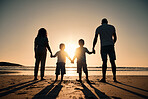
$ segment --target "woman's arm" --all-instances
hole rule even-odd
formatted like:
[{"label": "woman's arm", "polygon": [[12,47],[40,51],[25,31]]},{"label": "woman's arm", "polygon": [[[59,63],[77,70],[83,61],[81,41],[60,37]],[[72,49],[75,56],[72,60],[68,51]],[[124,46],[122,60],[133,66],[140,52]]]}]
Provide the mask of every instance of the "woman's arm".
[{"label": "woman's arm", "polygon": [[52,55],[52,53],[51,49],[48,43],[47,44],[47,48]]},{"label": "woman's arm", "polygon": [[36,52],[37,54],[36,50],[37,46],[36,42],[36,38],[34,42],[34,47],[35,57],[36,59]]}]

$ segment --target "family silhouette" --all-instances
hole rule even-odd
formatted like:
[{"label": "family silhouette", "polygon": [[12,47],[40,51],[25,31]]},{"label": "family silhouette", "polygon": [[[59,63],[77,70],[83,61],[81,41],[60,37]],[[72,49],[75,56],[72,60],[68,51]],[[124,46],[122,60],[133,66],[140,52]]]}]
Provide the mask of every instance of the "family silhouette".
[{"label": "family silhouette", "polygon": [[56,69],[55,74],[56,74],[56,78],[55,81],[59,80],[58,79],[58,75],[60,75],[60,70],[61,72],[61,82],[63,81],[63,77],[66,72],[65,66],[66,62],[66,57],[72,62],[70,63],[74,63],[74,61],[77,57],[77,72],[79,75],[79,79],[77,80],[76,78],[76,81],[82,82],[82,67],[84,72],[85,73],[87,82],[89,83],[88,74],[87,64],[86,59],[86,53],[91,54],[95,54],[95,46],[97,42],[98,38],[98,34],[100,37],[100,42],[101,46],[100,50],[102,61],[102,72],[103,76],[100,82],[106,82],[106,78],[107,62],[107,56],[109,56],[110,62],[112,67],[113,77],[114,82],[117,82],[116,77],[116,64],[115,62],[116,58],[115,49],[114,47],[117,40],[116,31],[114,26],[109,24],[108,25],[108,21],[105,17],[104,19],[102,19],[101,25],[96,29],[95,36],[93,42],[93,47],[91,53],[85,46],[84,48],[85,41],[82,39],[79,40],[78,43],[80,47],[79,47],[76,49],[74,58],[72,59],[68,56],[67,52],[63,51],[65,50],[65,44],[63,43],[62,42],[59,46],[60,50],[55,53],[55,55],[53,55],[50,47],[48,42],[47,33],[46,29],[43,28],[39,29],[37,36],[35,39],[34,43],[35,61],[34,76],[34,80],[37,80],[39,65],[40,63],[41,65],[41,80],[45,80],[44,78],[45,64],[46,60],[47,50],[48,49],[51,54],[50,57],[52,58],[57,57]]}]

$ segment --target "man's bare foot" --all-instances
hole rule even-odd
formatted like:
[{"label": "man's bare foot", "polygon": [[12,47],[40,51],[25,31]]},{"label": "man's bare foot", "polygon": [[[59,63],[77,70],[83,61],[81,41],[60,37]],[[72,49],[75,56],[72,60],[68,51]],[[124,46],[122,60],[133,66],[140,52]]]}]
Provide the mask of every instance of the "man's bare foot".
[{"label": "man's bare foot", "polygon": [[106,83],[106,80],[102,78],[99,82],[101,82]]},{"label": "man's bare foot", "polygon": [[118,82],[115,77],[114,79],[113,77],[114,82]]},{"label": "man's bare foot", "polygon": [[41,80],[45,80],[47,79],[41,78]]}]

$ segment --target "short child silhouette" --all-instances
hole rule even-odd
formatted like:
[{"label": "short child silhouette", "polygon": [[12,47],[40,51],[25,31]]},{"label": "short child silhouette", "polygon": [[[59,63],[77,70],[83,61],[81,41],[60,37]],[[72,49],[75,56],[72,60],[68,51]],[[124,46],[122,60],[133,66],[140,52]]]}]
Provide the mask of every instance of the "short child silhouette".
[{"label": "short child silhouette", "polygon": [[64,74],[66,74],[65,66],[66,60],[66,56],[71,62],[71,59],[68,55],[64,50],[65,48],[65,44],[61,43],[59,47],[60,49],[60,51],[56,52],[56,54],[55,55],[51,55],[51,57],[57,57],[57,61],[56,65],[57,63],[56,70],[56,74],[55,72],[56,76],[56,80],[55,81],[59,80],[58,79],[58,75],[60,75],[60,70],[61,72],[61,81],[62,83]]}]

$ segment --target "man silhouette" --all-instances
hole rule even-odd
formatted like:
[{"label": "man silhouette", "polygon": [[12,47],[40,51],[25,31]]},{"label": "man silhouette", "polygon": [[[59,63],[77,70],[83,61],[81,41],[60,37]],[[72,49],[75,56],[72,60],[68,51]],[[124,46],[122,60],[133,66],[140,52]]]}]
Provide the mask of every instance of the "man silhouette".
[{"label": "man silhouette", "polygon": [[107,19],[105,18],[103,19],[102,20],[102,25],[101,25],[96,29],[95,36],[93,43],[93,50],[95,53],[95,46],[97,42],[98,34],[100,35],[101,49],[101,57],[103,62],[102,67],[103,78],[99,81],[102,82],[106,82],[106,77],[107,61],[107,55],[109,55],[110,61],[112,67],[113,77],[114,82],[116,82],[116,66],[115,62],[116,58],[114,47],[115,44],[117,39],[115,27],[113,25],[109,25]]}]

